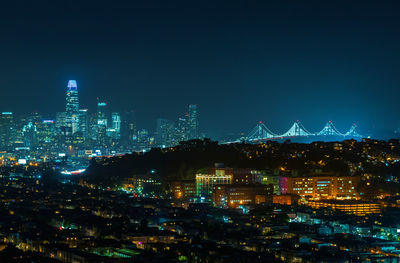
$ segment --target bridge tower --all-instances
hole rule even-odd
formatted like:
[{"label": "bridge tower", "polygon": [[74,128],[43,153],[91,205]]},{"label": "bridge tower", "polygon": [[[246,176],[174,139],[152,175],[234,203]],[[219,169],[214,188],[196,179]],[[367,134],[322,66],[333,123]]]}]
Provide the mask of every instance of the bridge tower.
[{"label": "bridge tower", "polygon": [[278,136],[272,132],[260,121],[247,136],[247,141],[253,141],[269,139],[276,137]]}]

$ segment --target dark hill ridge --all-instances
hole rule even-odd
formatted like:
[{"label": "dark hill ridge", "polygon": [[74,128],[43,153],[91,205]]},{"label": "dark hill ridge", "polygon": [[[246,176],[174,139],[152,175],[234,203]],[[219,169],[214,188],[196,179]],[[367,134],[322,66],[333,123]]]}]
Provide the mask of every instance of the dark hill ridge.
[{"label": "dark hill ridge", "polygon": [[[226,167],[233,167],[264,169],[273,169],[284,167],[287,172],[294,169],[299,170],[299,175],[311,169],[319,169],[343,175],[354,175],[368,172],[368,170],[384,174],[389,169],[396,173],[398,165],[394,164],[389,167],[381,162],[372,164],[367,157],[378,152],[395,156],[400,156],[400,147],[398,141],[378,141],[370,140],[359,142],[352,140],[340,142],[315,142],[310,144],[267,142],[263,144],[248,144],[242,143],[222,145],[208,139],[183,142],[175,147],[163,149],[155,148],[145,153],[134,153],[123,156],[100,159],[92,159],[90,165],[85,174],[86,181],[106,185],[117,184],[121,179],[130,177],[139,174],[146,174],[153,170],[165,180],[188,179],[193,179],[196,172],[200,169],[214,166],[214,163],[224,163]],[[363,167],[359,167],[361,162]]]}]

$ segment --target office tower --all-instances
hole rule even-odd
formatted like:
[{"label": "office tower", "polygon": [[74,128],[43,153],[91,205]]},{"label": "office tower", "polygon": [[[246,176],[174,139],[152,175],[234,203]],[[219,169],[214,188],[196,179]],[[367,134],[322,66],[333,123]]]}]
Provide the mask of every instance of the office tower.
[{"label": "office tower", "polygon": [[98,126],[103,126],[107,127],[108,126],[107,109],[107,104],[106,102],[102,102],[98,101],[97,106],[97,122]]},{"label": "office tower", "polygon": [[67,134],[73,134],[79,130],[79,106],[78,89],[76,80],[69,80],[67,87],[66,102],[66,120]]},{"label": "office tower", "polygon": [[11,112],[2,112],[0,116],[0,150],[2,150],[6,149],[11,146],[12,146],[13,141],[12,143],[14,128],[13,126],[14,122],[13,113]]},{"label": "office tower", "polygon": [[147,129],[142,129],[138,131],[137,138],[137,145],[140,151],[141,150],[149,147],[150,141],[149,133]]},{"label": "office tower", "polygon": [[97,140],[97,122],[98,122],[97,118],[97,114],[95,113],[88,115],[88,135],[89,139],[93,140],[93,141]]},{"label": "office tower", "polygon": [[24,140],[25,146],[28,147],[32,148],[37,146],[37,128],[34,124],[33,122],[29,122],[29,123],[23,126],[22,132]]},{"label": "office tower", "polygon": [[128,148],[131,148],[136,140],[137,135],[136,134],[137,127],[136,126],[136,118],[135,111],[131,110],[130,111],[126,111],[122,113],[121,120],[121,144]]},{"label": "office tower", "polygon": [[77,84],[76,80],[69,80],[67,87],[66,107],[66,112],[69,113],[77,113],[79,110],[79,104],[78,93]]},{"label": "office tower", "polygon": [[119,113],[115,112],[113,112],[112,115],[112,129],[113,129],[115,133],[117,138],[121,137],[120,136],[121,124],[121,118]]},{"label": "office tower", "polygon": [[112,114],[112,124],[111,128],[115,130],[119,133],[120,132],[121,122],[121,118],[119,114],[120,113],[114,112]]},{"label": "office tower", "polygon": [[199,118],[198,110],[198,106],[193,104],[191,104],[190,106],[189,104],[188,121],[188,129],[189,139],[197,139],[200,137],[199,132],[199,123],[198,116]]},{"label": "office tower", "polygon": [[157,131],[156,141],[157,145],[161,147],[168,147],[174,144],[174,122],[170,120],[166,119],[160,119],[162,118],[158,119],[157,120],[157,124],[156,133]]},{"label": "office tower", "polygon": [[62,133],[62,132],[66,126],[66,112],[57,112],[56,115],[55,124],[56,130],[58,133]]},{"label": "office tower", "polygon": [[175,130],[175,139],[176,143],[180,143],[179,142],[188,140],[189,136],[188,135],[188,124],[187,118],[183,117],[178,119],[177,124]]},{"label": "office tower", "polygon": [[107,143],[107,128],[108,124],[107,113],[107,103],[98,101],[97,106],[97,142],[98,146],[105,147]]},{"label": "office tower", "polygon": [[67,129],[66,124],[66,112],[58,112],[56,113],[55,126],[56,139],[56,143],[58,146],[62,146],[65,142],[66,132]]},{"label": "office tower", "polygon": [[55,121],[53,120],[42,120],[37,126],[37,139],[38,145],[45,148],[54,146],[55,132]]},{"label": "office tower", "polygon": [[119,114],[120,113],[114,112],[111,115],[111,127],[107,129],[107,136],[111,137],[114,140],[119,140],[120,138],[121,122],[121,118]]},{"label": "office tower", "polygon": [[79,112],[79,131],[85,140],[89,137],[89,122],[88,109],[80,109]]},{"label": "office tower", "polygon": [[24,137],[23,135],[23,131],[22,131],[24,126],[27,122],[27,119],[24,117],[22,116],[18,118],[14,118],[13,122],[12,141],[12,145],[16,147],[24,147],[25,143]]}]

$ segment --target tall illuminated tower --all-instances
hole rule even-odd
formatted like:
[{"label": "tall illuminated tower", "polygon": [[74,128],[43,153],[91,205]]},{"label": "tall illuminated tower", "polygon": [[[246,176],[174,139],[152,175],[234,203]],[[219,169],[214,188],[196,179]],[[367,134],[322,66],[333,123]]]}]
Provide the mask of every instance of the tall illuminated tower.
[{"label": "tall illuminated tower", "polygon": [[69,114],[75,114],[79,112],[79,104],[78,91],[77,84],[76,80],[69,80],[68,83],[67,87],[66,106],[66,112]]},{"label": "tall illuminated tower", "polygon": [[200,137],[199,126],[199,119],[198,106],[194,104],[190,104],[192,105],[189,105],[188,120],[188,134],[189,139],[197,139]]},{"label": "tall illuminated tower", "polygon": [[105,102],[98,101],[97,106],[97,122],[98,126],[102,126],[106,127],[108,126],[107,109],[107,103]]},{"label": "tall illuminated tower", "polygon": [[69,80],[68,83],[67,87],[66,102],[66,126],[68,130],[67,133],[71,133],[72,134],[78,131],[79,129],[79,104],[78,89],[76,80]]}]

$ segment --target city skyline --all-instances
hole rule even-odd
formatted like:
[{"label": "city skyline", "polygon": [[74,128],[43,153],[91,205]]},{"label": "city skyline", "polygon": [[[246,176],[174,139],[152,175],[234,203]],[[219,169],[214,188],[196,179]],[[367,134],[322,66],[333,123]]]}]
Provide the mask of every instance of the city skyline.
[{"label": "city skyline", "polygon": [[[72,135],[79,131],[82,132],[84,137],[90,137],[89,133],[101,133],[117,140],[120,140],[121,124],[121,113],[113,111],[105,100],[100,100],[97,96],[97,110],[87,108],[80,109],[78,89],[78,85],[76,80],[68,80],[67,85],[65,111],[40,115],[41,120],[44,122],[54,121],[55,125],[58,129],[62,126],[66,128],[65,133]],[[152,134],[155,141],[163,141],[162,146],[175,145],[181,141],[207,137],[206,131],[200,130],[199,122],[198,105],[194,104],[189,104],[188,112],[172,119],[160,118],[155,119],[155,127],[143,127],[136,122],[137,117],[134,111],[130,111],[134,114],[134,122],[135,130],[138,131],[143,129]],[[328,120],[322,130],[314,132],[309,132],[302,124],[300,120],[296,120],[293,124],[290,129],[285,132],[273,132],[260,120],[250,132],[244,132],[236,134],[237,138],[221,137],[214,137],[208,136],[208,138],[230,142],[239,141],[244,139],[248,141],[271,140],[279,140],[287,138],[323,136],[334,136],[346,138],[356,138],[371,137],[371,134],[360,135],[356,122],[347,131],[342,133],[336,128],[334,122]],[[104,131],[100,128],[95,130],[89,127],[89,114],[96,118],[96,125],[104,127]],[[30,118],[29,115],[41,113],[35,111],[21,115]],[[3,112],[2,115],[6,115],[14,116],[13,112]],[[176,137],[175,132],[186,133],[191,135],[180,135]],[[96,135],[92,135],[93,139],[99,139]],[[152,147],[159,146],[158,143]],[[126,121],[124,116],[122,121]],[[380,138],[376,134],[375,138]]]},{"label": "city skyline", "polygon": [[302,5],[290,1],[286,4],[237,1],[214,3],[180,3],[170,5],[155,1],[152,5],[131,1],[108,6],[105,1],[86,1],[77,5],[66,3],[62,5],[38,3],[22,9],[15,3],[5,3],[2,28],[5,41],[1,44],[0,85],[3,91],[0,102],[4,111],[22,113],[33,110],[46,113],[63,110],[58,100],[63,94],[66,79],[76,79],[80,86],[81,103],[90,109],[96,107],[92,97],[100,97],[114,104],[117,111],[134,109],[144,127],[153,127],[155,118],[173,119],[189,103],[197,104],[202,106],[202,126],[212,137],[230,132],[247,132],[260,120],[282,131],[298,118],[311,130],[316,130],[328,120],[334,120],[340,130],[346,130],[354,121],[365,131],[387,130],[394,131],[400,124],[396,113],[399,81],[397,71],[399,36],[397,9],[398,3],[390,0],[378,5],[373,1],[364,1],[362,6],[354,2],[341,1],[325,5],[315,1]]},{"label": "city skyline", "polygon": [[[78,90],[78,82],[75,80],[68,80],[66,85],[67,87],[67,92],[65,108],[66,118],[70,118],[66,122],[74,132],[79,128],[74,126],[78,121],[79,110],[85,114],[93,113],[91,114],[99,114],[99,106],[106,107],[109,103],[105,100],[100,100],[98,96],[96,99],[96,104],[97,110],[91,109],[88,107],[83,107],[85,108],[80,110]],[[158,117],[153,120],[149,120],[150,126],[145,126],[135,123],[136,127],[143,128],[155,134],[157,138],[158,126],[159,120],[166,120],[172,122],[178,126],[181,118],[190,115],[191,107],[197,104],[189,104],[189,108],[187,112],[177,117],[173,117],[170,119]],[[220,134],[220,137],[207,136],[207,134],[211,135],[215,133],[195,128],[200,132],[191,138],[184,137],[185,140],[202,137],[201,136],[219,140],[227,138],[223,137],[229,134],[235,134],[236,136],[247,137],[254,133],[254,125],[252,129],[243,129],[239,132],[227,131]],[[2,111],[5,113],[11,113],[19,117],[23,116],[27,116],[34,113],[41,114],[42,120],[53,119],[56,121],[57,115],[63,112],[49,112],[45,113],[36,111],[26,112],[22,114],[16,114],[10,111]],[[292,137],[292,135],[281,135],[285,134],[283,131],[271,132],[268,128],[264,126],[268,135],[264,138],[274,138],[278,139],[281,137]],[[353,128],[357,127],[358,123],[352,123],[350,129],[343,133],[339,132],[333,125],[334,135],[343,136],[347,133],[351,132]],[[323,131],[318,131],[311,133],[305,130],[305,136],[321,133]],[[326,124],[334,125],[330,119],[324,126],[326,130]],[[256,127],[260,124],[266,125],[262,121],[258,121]],[[105,126],[107,126],[107,119],[103,116]],[[300,120],[296,120],[293,124],[300,123]],[[187,124],[193,126],[199,126],[195,123],[191,124]],[[374,134],[377,139],[381,136]],[[138,119],[135,113],[135,121]],[[285,133],[291,133],[290,129]],[[365,133],[367,137],[372,135]],[[357,135],[357,137],[362,137],[362,135]],[[114,106],[112,109],[119,108]],[[110,116],[114,113],[110,112]],[[302,125],[301,129],[305,129]]]},{"label": "city skyline", "polygon": [[65,154],[75,157],[82,158],[105,155],[112,155],[137,151],[146,151],[158,147],[163,148],[175,146],[184,141],[204,138],[203,134],[200,130],[199,112],[198,105],[188,104],[187,113],[176,116],[174,120],[162,119],[158,118],[154,123],[156,128],[152,130],[137,124],[135,112],[131,111],[118,112],[104,100],[97,98],[96,109],[82,108],[80,101],[80,89],[77,80],[68,80],[65,90],[64,110],[52,113],[44,116],[37,112],[31,112],[24,115],[15,115],[11,112],[0,112],[0,150],[4,153],[14,155],[23,160],[33,158],[53,159]]}]

